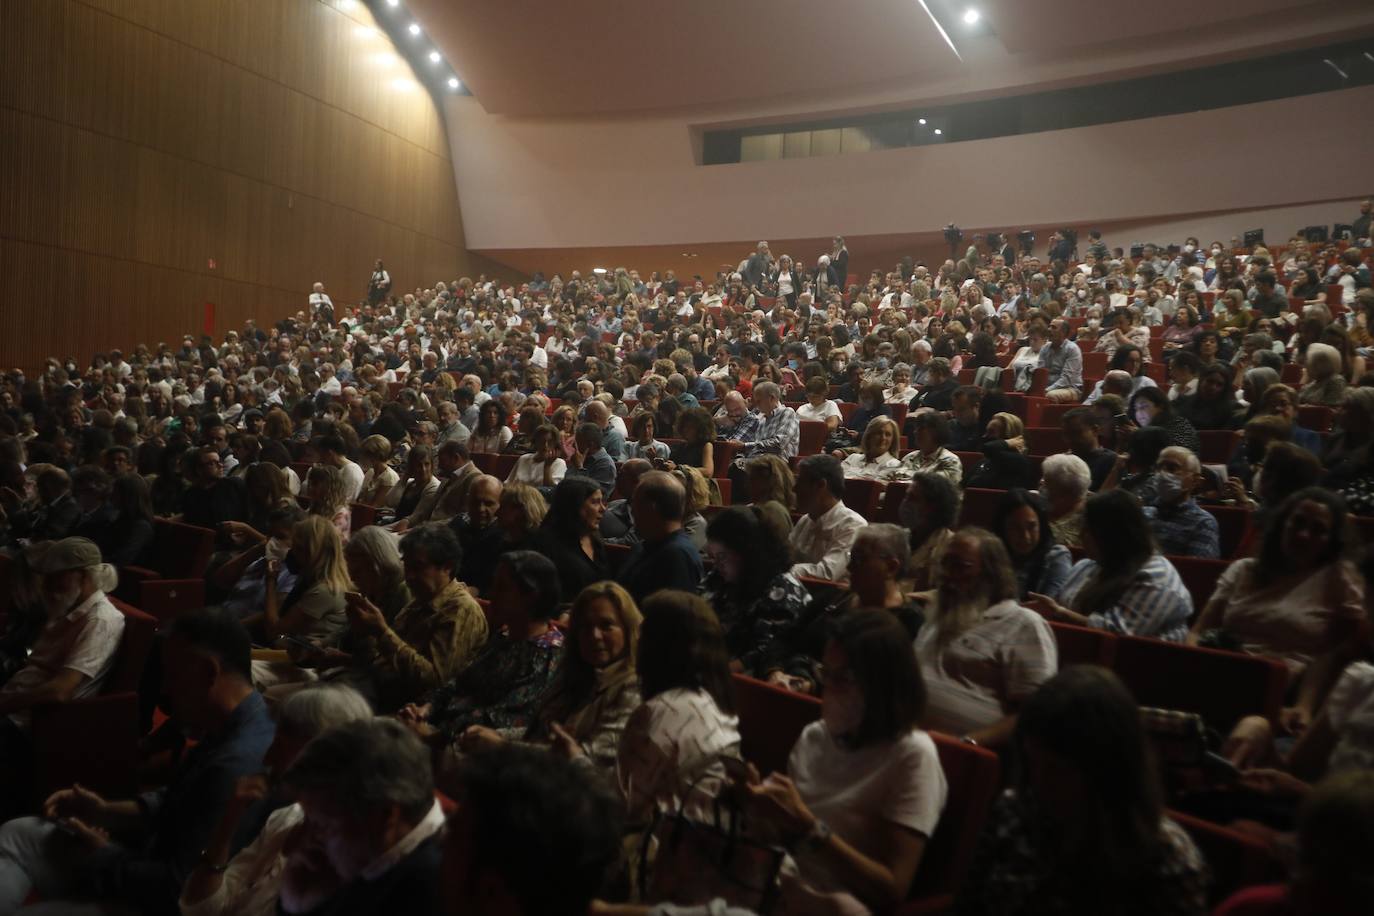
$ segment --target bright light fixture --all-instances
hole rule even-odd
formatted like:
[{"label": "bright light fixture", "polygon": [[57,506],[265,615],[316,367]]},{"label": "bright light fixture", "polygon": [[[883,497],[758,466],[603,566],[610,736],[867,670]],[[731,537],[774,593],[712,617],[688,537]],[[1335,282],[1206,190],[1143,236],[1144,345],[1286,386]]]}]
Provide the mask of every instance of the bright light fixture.
[{"label": "bright light fixture", "polygon": [[973,8],[968,8],[963,15],[963,19],[964,23],[971,26],[977,24],[981,17],[979,11]]},{"label": "bright light fixture", "polygon": [[919,118],[918,120],[918,124],[923,126],[927,124],[927,120],[924,118]]},{"label": "bright light fixture", "polygon": [[938,128],[937,128],[935,129],[934,130],[934,134],[937,135],[942,135],[942,130]]},{"label": "bright light fixture", "polygon": [[593,273],[599,275],[603,275],[607,273],[606,269],[601,267],[593,268]]},{"label": "bright light fixture", "polygon": [[388,5],[393,8],[398,7],[400,0],[387,0]]},{"label": "bright light fixture", "polygon": [[418,36],[421,31],[420,26],[416,23],[411,23],[408,28],[409,33],[413,36]]},{"label": "bright light fixture", "polygon": [[441,59],[440,53],[436,51],[431,51],[428,56],[430,61],[433,63],[439,63]]},{"label": "bright light fixture", "polygon": [[450,77],[447,82],[448,86],[451,90],[457,90],[460,86],[460,81],[455,77]]}]

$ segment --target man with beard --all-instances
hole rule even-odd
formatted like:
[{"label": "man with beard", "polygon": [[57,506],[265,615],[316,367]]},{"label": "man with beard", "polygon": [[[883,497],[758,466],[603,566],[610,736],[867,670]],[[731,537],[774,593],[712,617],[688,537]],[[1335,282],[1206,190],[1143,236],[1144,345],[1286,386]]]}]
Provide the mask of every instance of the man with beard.
[{"label": "man with beard", "polygon": [[[114,588],[117,579],[113,568],[103,563],[99,547],[90,540],[75,537],[37,545],[29,549],[30,566],[41,578],[41,595],[48,617],[24,664],[0,690],[0,761],[11,774],[26,767],[31,757],[28,738],[29,710],[38,704],[63,702],[96,694],[113,666],[123,634],[125,618],[108,600],[105,592]],[[11,783],[13,792],[22,783]]]},{"label": "man with beard", "polygon": [[967,528],[957,533],[945,548],[941,564],[942,576],[939,587],[928,594],[925,623],[915,641],[916,650],[929,693],[927,727],[959,736],[978,744],[999,748],[1011,738],[1019,705],[1057,672],[1057,645],[1052,631],[1042,617],[1016,603],[1017,586],[1007,551],[995,534],[980,528]]}]

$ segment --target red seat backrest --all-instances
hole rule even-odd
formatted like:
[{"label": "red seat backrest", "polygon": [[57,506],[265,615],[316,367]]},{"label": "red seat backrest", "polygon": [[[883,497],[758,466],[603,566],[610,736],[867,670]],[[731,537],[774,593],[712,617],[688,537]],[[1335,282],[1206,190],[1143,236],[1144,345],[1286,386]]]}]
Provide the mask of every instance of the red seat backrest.
[{"label": "red seat backrest", "polygon": [[844,483],[844,492],[843,501],[846,506],[863,516],[867,520],[871,520],[875,517],[880,498],[885,484],[881,481],[859,478],[847,478]]},{"label": "red seat backrest", "polygon": [[1252,511],[1237,506],[1208,505],[1203,508],[1215,517],[1218,523],[1219,535],[1220,557],[1225,558],[1233,557],[1248,533],[1252,520]]},{"label": "red seat backrest", "polygon": [[155,570],[165,578],[190,579],[204,578],[214,546],[216,534],[213,530],[164,519],[155,519]]},{"label": "red seat backrest", "polygon": [[1105,374],[1108,362],[1107,352],[1089,351],[1083,353],[1083,374],[1101,378]]},{"label": "red seat backrest", "polygon": [[962,507],[959,520],[961,526],[972,525],[992,529],[997,505],[1006,491],[998,489],[969,488],[964,491]]},{"label": "red seat backrest", "polygon": [[1042,428],[1061,428],[1063,416],[1068,412],[1083,405],[1074,403],[1063,404],[1051,402],[1046,402],[1039,409],[1039,417],[1034,426]]},{"label": "red seat backrest", "polygon": [[1040,456],[1048,456],[1066,451],[1067,443],[1061,428],[1057,427],[1031,427],[1025,429],[1024,436],[1027,448],[1030,454]]},{"label": "red seat backrest", "polygon": [[739,717],[742,755],[757,767],[761,776],[775,771],[785,773],[792,748],[805,727],[820,718],[821,702],[817,698],[793,692],[737,673],[733,678],[735,700]]},{"label": "red seat backrest", "polygon": [[1229,430],[1198,430],[1201,448],[1200,459],[1204,464],[1224,464],[1228,462],[1240,435],[1239,431]]},{"label": "red seat backrest", "polygon": [[1229,565],[1228,560],[1170,556],[1166,558],[1173,564],[1193,600],[1194,617],[1202,612],[1214,591],[1217,580]]},{"label": "red seat backrest", "polygon": [[372,506],[356,502],[350,504],[351,530],[355,532],[362,528],[369,526],[375,523],[378,510]]},{"label": "red seat backrest", "polygon": [[157,629],[157,619],[110,595],[111,604],[125,617],[125,625],[115,663],[103,687],[104,694],[137,692]]},{"label": "red seat backrest", "polygon": [[1331,430],[1335,412],[1333,408],[1322,405],[1303,404],[1298,406],[1298,421],[1299,425],[1318,432],[1325,432]]},{"label": "red seat backrest", "polygon": [[825,422],[817,420],[799,420],[800,431],[798,455],[805,456],[818,454],[828,437],[828,428]]},{"label": "red seat backrest", "polygon": [[1241,718],[1247,715],[1263,715],[1273,720],[1280,711],[1287,682],[1287,668],[1278,661],[1258,656],[1196,647],[1139,637],[1119,636],[1116,641],[1113,669],[1132,692],[1140,705],[1196,713],[1224,734]]},{"label": "red seat backrest", "polygon": [[999,790],[1000,764],[998,756],[988,749],[965,743],[951,736],[931,731],[948,787],[946,805],[924,854],[909,895],[913,898],[955,893],[961,885],[967,872],[992,804]]},{"label": "red seat backrest", "polygon": [[1057,643],[1060,668],[1078,664],[1093,664],[1110,668],[1114,659],[1116,638],[1113,634],[1103,630],[1051,621],[1050,625]]},{"label": "red seat backrest", "polygon": [[1210,903],[1219,903],[1241,888],[1283,880],[1283,867],[1269,845],[1256,837],[1170,809],[1166,814],[1189,834],[1206,861],[1211,874]]},{"label": "red seat backrest", "polygon": [[892,418],[900,429],[904,428],[905,421],[907,417],[909,406],[908,404],[893,404],[888,405],[892,415]]}]

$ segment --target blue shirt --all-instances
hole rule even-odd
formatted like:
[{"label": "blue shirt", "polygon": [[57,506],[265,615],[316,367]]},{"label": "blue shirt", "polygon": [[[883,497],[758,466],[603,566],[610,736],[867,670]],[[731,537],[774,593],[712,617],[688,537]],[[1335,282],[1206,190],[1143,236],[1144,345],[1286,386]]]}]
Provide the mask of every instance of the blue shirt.
[{"label": "blue shirt", "polygon": [[1081,351],[1076,343],[1066,339],[1058,348],[1051,343],[1042,347],[1038,359],[1038,367],[1045,367],[1048,371],[1047,391],[1068,388],[1081,392],[1083,385],[1083,359]]},{"label": "blue shirt", "polygon": [[588,454],[581,468],[569,466],[566,471],[565,476],[573,477],[580,476],[589,478],[596,482],[602,491],[603,497],[608,500],[616,485],[617,472],[615,463],[604,448]]},{"label": "blue shirt", "polygon": [[661,589],[675,589],[695,593],[703,576],[703,565],[699,551],[685,530],[681,529],[654,543],[642,541],[636,544],[617,577],[620,582],[637,602],[641,603],[651,594]]},{"label": "blue shirt", "polygon": [[149,825],[147,841],[139,848],[111,844],[93,855],[83,868],[93,895],[103,901],[131,904],[144,914],[178,913],[177,902],[184,882],[197,865],[202,851],[240,777],[261,772],[263,757],[273,739],[275,726],[261,693],[254,691],[239,703],[219,733],[204,738],[189,751],[166,788],[147,793],[137,798]]},{"label": "blue shirt", "polygon": [[1059,603],[1072,610],[1087,614],[1089,626],[1119,634],[1148,637],[1181,642],[1188,634],[1188,621],[1192,613],[1191,597],[1173,565],[1163,555],[1155,554],[1137,573],[1111,606],[1103,609],[1076,608],[1075,603],[1080,593],[1097,575],[1100,566],[1092,559],[1082,559],[1072,568],[1060,594]]},{"label": "blue shirt", "polygon": [[1218,522],[1212,514],[1203,509],[1191,498],[1175,506],[1152,505],[1142,508],[1161,552],[1166,555],[1214,559],[1220,556]]}]

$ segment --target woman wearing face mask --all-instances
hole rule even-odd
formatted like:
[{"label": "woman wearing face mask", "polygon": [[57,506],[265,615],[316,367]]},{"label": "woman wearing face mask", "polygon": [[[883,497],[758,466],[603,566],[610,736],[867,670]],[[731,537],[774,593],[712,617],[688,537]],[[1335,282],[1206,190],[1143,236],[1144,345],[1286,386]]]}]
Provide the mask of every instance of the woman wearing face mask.
[{"label": "woman wearing face mask", "polygon": [[948,788],[933,741],[917,726],[924,712],[926,689],[913,648],[914,615],[886,610],[859,610],[841,617],[823,655],[823,719],[806,727],[792,750],[786,775],[776,773],[762,780],[753,772],[746,790],[755,823],[769,827],[792,851],[797,871],[785,870],[781,893],[781,910],[788,913],[853,911],[858,905],[878,913],[894,907],[906,896],[944,807]]},{"label": "woman wearing face mask", "polygon": [[1020,781],[997,800],[959,897],[958,912],[972,916],[1111,914],[1118,916],[1200,916],[1207,912],[1205,862],[1187,834],[1164,814],[1163,793],[1135,699],[1115,675],[1097,666],[1077,665],[1062,670],[1025,701],[1016,724],[1015,745]]},{"label": "woman wearing face mask", "polygon": [[[246,618],[256,615],[264,606],[266,569],[269,561],[280,562],[288,555],[293,527],[305,517],[305,513],[298,505],[284,504],[269,514],[264,526],[264,533],[252,532],[258,538],[252,545],[227,561],[214,571],[211,578],[212,595],[225,596],[216,603]],[[289,594],[297,581],[297,573],[281,564],[278,570],[276,585],[279,594]]]},{"label": "woman wearing face mask", "polygon": [[779,503],[772,502],[754,506],[734,506],[713,517],[706,529],[706,556],[712,560],[712,569],[702,584],[703,595],[714,609],[724,631],[733,669],[754,672],[778,634],[794,625],[812,601],[809,591],[790,571],[793,562],[788,541],[789,521]]},{"label": "woman wearing face mask", "polygon": [[[1143,636],[1179,642],[1187,635],[1187,623],[1193,609],[1191,598],[1173,565],[1158,552],[1151,530],[1137,499],[1120,490],[1095,495],[1086,502],[1082,542],[1087,557],[1075,564],[1062,586],[1058,599],[1033,591],[1023,603],[1047,619],[1106,630],[1122,635]],[[1170,475],[1159,474],[1160,499],[1165,499]]]}]

